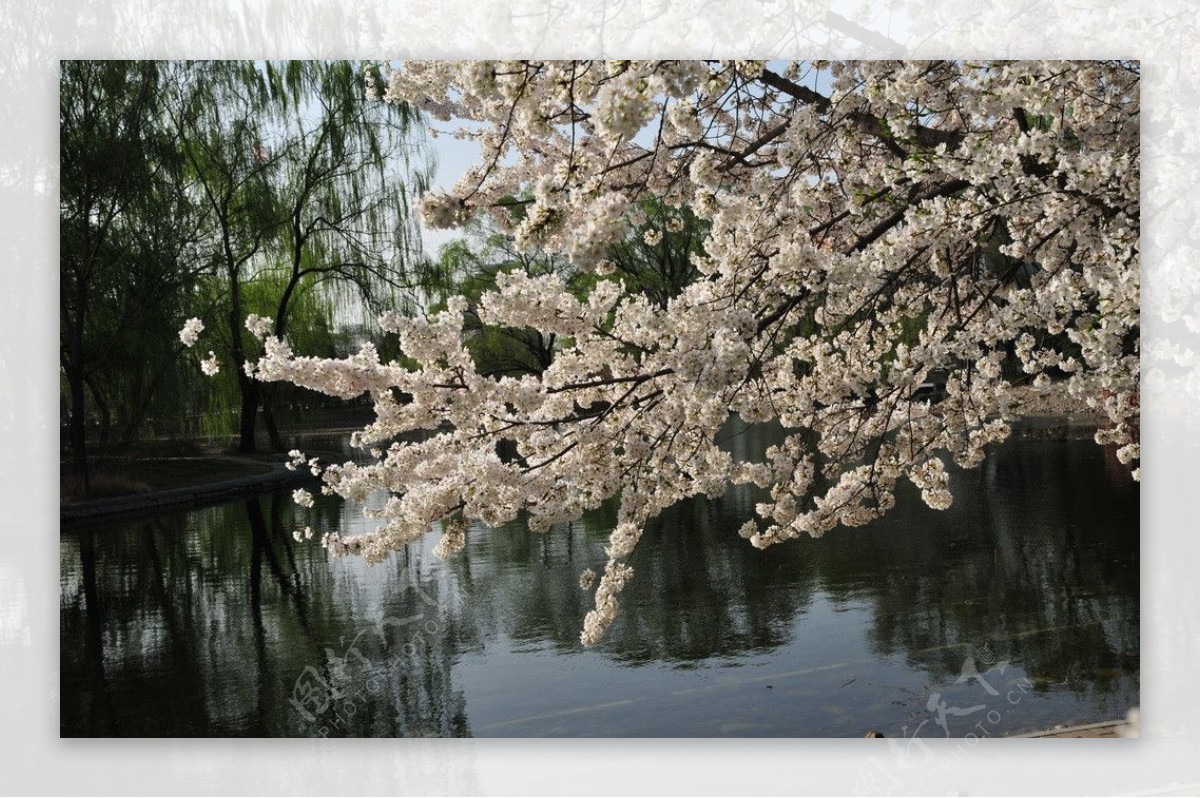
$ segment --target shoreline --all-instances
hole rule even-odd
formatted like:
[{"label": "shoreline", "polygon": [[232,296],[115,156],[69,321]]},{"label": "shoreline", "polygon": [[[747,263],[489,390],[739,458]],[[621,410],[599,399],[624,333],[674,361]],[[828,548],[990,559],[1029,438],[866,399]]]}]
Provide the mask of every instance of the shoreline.
[{"label": "shoreline", "polygon": [[83,523],[118,522],[176,510],[183,510],[224,503],[233,499],[311,483],[320,480],[306,470],[289,471],[280,464],[267,473],[188,486],[60,504],[60,533]]}]

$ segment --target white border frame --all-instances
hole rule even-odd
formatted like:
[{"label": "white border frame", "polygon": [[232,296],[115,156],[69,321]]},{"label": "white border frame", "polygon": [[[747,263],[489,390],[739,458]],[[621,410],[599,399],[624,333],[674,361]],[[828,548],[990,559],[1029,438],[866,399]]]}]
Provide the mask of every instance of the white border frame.
[{"label": "white border frame", "polygon": [[[1200,484],[1196,403],[1200,386],[1188,353],[1200,351],[1198,243],[1200,224],[1200,33],[1190,1],[1006,4],[990,0],[930,0],[873,6],[868,2],[713,0],[511,0],[379,0],[349,11],[298,0],[267,17],[253,0],[228,8],[198,0],[50,0],[40,4],[5,3],[0,61],[4,147],[0,172],[0,269],[0,489],[3,500],[0,555],[0,792],[68,794],[292,793],[543,794],[1022,794],[1193,793],[1200,789],[1200,713],[1192,680],[1200,644],[1197,539],[1190,500]],[[58,58],[131,57],[486,57],[500,54],[549,57],[596,55],[791,57],[1133,57],[1143,62],[1143,333],[1144,363],[1142,740],[1019,741],[929,741],[936,759],[911,770],[897,770],[886,740],[395,741],[59,740],[58,736],[57,372],[57,125],[54,109]],[[881,762],[889,777],[871,776]]]}]

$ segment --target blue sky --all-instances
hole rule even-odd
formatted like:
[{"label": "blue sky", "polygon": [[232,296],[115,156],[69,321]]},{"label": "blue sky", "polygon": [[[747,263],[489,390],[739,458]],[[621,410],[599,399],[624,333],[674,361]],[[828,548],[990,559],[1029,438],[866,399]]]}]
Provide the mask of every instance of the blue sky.
[{"label": "blue sky", "polygon": [[[436,168],[432,184],[435,189],[445,190],[453,186],[469,167],[478,160],[480,151],[479,145],[475,141],[455,138],[451,133],[464,124],[460,119],[446,123],[434,121],[431,127],[441,133],[437,137],[429,136],[428,143],[436,164]],[[424,249],[428,255],[435,258],[441,246],[461,236],[461,232],[457,230],[440,230],[427,228],[422,221],[421,227]]]}]

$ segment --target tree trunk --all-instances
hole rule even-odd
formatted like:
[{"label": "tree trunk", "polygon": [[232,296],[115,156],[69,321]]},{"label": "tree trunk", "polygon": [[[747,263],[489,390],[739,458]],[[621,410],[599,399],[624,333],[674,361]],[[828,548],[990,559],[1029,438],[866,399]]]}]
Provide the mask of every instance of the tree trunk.
[{"label": "tree trunk", "polygon": [[82,308],[77,307],[75,318],[71,319],[68,352],[68,361],[65,369],[71,395],[71,404],[69,424],[69,439],[72,452],[72,463],[74,471],[81,480],[85,497],[90,493],[90,486],[87,460],[86,439],[86,411],[82,317]]},{"label": "tree trunk", "polygon": [[257,387],[253,381],[243,375],[239,375],[239,385],[241,389],[242,400],[239,443],[237,451],[243,453],[253,453],[257,452],[255,431],[256,429],[256,419],[259,402]]},{"label": "tree trunk", "polygon": [[[80,366],[74,364],[66,370],[71,394],[71,405],[69,425],[69,439],[72,452],[72,465],[75,473],[82,481],[85,498],[90,492],[89,477],[87,463],[85,414],[86,410],[84,393],[85,389]],[[72,351],[72,362],[76,359]]]},{"label": "tree trunk", "polygon": [[102,394],[97,388],[94,379],[85,379],[85,383],[90,390],[96,408],[100,415],[99,451],[100,460],[103,461],[107,450],[112,421],[110,409]]},{"label": "tree trunk", "polygon": [[268,390],[264,390],[262,394],[262,405],[264,425],[268,434],[269,446],[276,451],[285,451],[285,445],[276,425],[273,412],[272,392]]},{"label": "tree trunk", "polygon": [[231,309],[228,320],[231,337],[231,352],[242,401],[239,444],[237,451],[241,453],[253,453],[257,451],[255,431],[257,411],[260,403],[260,396],[258,383],[246,374],[244,368],[246,361],[245,352],[242,342],[242,314],[240,277],[228,238],[226,238],[226,252],[229,264],[228,275],[231,293]]}]

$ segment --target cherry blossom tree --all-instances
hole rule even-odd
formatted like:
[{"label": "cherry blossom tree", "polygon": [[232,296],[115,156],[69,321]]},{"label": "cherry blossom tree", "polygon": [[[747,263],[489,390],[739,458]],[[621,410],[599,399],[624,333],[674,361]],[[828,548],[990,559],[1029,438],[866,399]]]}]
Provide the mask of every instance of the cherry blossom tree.
[{"label": "cherry blossom tree", "polygon": [[[546,530],[616,497],[620,508],[581,641],[594,644],[611,624],[645,521],[688,496],[720,495],[732,481],[770,490],[740,533],[756,547],[869,522],[893,507],[897,482],[909,479],[933,509],[951,504],[946,463],[975,467],[1033,397],[1067,397],[1108,418],[1097,435],[1138,472],[1139,66],[1129,62],[872,62],[783,64],[743,61],[409,62],[380,74],[370,90],[387,102],[409,102],[443,122],[461,120],[482,148],[482,159],[449,191],[425,196],[425,221],[453,227],[484,213],[523,248],[559,253],[602,277],[585,298],[571,293],[558,274],[502,273],[476,309],[482,322],[556,335],[554,362],[539,375],[484,376],[475,369],[463,338],[465,300],[454,298],[429,319],[386,315],[381,321],[416,367],[381,361],[372,345],[344,361],[305,358],[261,327],[265,355],[245,368],[260,381],[284,380],[346,398],[371,393],[378,418],[353,438],[375,461],[323,467],[324,489],[354,500],[381,489],[391,492],[375,532],[351,538],[325,534],[328,549],[378,560],[440,525],[444,555],[461,547],[469,521],[498,525],[524,514],[533,530]],[[694,215],[707,229],[692,281],[663,303],[626,288],[608,253],[628,235],[646,201]],[[718,433],[733,413],[750,423],[778,421],[788,434],[761,462],[737,462],[719,446]],[[919,387],[936,373],[945,383],[933,396]],[[503,460],[496,453],[502,441],[520,456]],[[297,452],[292,463],[322,469]],[[663,233],[645,229],[650,246]]]}]

